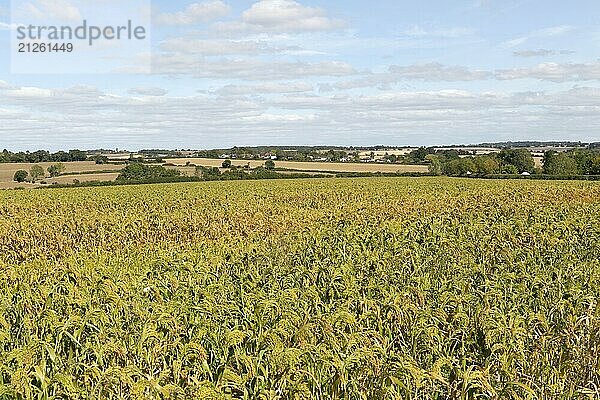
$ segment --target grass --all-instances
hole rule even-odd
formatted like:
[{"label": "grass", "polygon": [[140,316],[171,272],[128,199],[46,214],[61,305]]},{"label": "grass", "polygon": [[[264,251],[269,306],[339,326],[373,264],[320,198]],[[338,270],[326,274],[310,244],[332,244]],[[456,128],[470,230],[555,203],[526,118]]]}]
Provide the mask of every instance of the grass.
[{"label": "grass", "polygon": [[491,181],[436,178],[329,179],[323,180],[224,182],[0,192],[0,398],[110,398],[425,399],[592,399],[600,397],[600,305],[600,186],[597,182]]}]

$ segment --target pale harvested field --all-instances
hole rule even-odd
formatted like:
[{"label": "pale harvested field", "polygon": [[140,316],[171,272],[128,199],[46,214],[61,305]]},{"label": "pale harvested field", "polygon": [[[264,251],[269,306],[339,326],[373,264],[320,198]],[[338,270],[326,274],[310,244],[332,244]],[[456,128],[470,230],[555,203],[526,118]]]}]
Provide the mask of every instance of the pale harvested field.
[{"label": "pale harvested field", "polygon": [[61,184],[72,184],[75,179],[81,182],[104,181],[111,181],[115,180],[119,175],[118,171],[114,173],[86,174],[78,175],[71,175],[61,176],[54,178],[49,178],[44,180],[50,184],[55,182]]},{"label": "pale harvested field", "polygon": [[67,175],[54,178],[45,178],[44,181],[48,183],[44,186],[39,182],[35,184],[25,183],[20,183],[12,181],[0,181],[0,189],[29,188],[49,187],[52,183],[65,184],[72,184],[75,179],[79,180],[80,182],[103,181],[113,181],[118,177],[119,173],[102,173],[98,174]]},{"label": "pale harvested field", "polygon": [[[86,162],[74,162],[62,163],[66,168],[65,173],[90,172],[95,171],[106,171],[110,170],[119,171],[125,166],[121,165],[113,165],[109,164],[105,165],[98,165],[93,162],[84,161]],[[47,173],[47,168],[55,163],[49,162],[51,163],[41,163],[37,164],[23,163],[0,163],[0,183],[12,182],[15,172],[19,170],[24,170],[29,171],[33,165],[39,165],[43,167],[45,172]]]},{"label": "pale harvested field", "polygon": [[[338,172],[384,172],[388,173],[405,172],[428,172],[428,166],[412,165],[384,164],[352,163],[336,163],[304,162],[275,161],[276,167],[296,170],[301,171],[315,171]],[[165,162],[180,166],[184,166],[188,162],[197,166],[214,167],[221,167],[223,160],[219,159],[187,158],[182,158],[178,159],[169,159]],[[232,164],[236,166],[244,166],[250,163],[251,168],[259,167],[264,165],[265,160],[232,160]]]},{"label": "pale harvested field", "polygon": [[[412,165],[349,163],[332,163],[275,161],[276,167],[300,171],[322,171],[323,176],[329,172],[385,172],[389,173],[404,172],[427,172],[428,168],[424,166]],[[66,168],[65,174],[98,171],[116,171],[110,173],[106,172],[95,174],[81,174],[61,176],[56,178],[45,177],[43,180],[49,183],[71,184],[76,179],[81,182],[98,181],[111,181],[116,179],[120,170],[125,166],[121,165],[98,165],[93,162],[72,162],[68,163],[62,163]],[[0,163],[0,189],[25,188],[33,188],[47,185],[21,183],[13,182],[13,178],[16,171],[21,170],[29,171],[34,164],[24,163]],[[209,167],[221,167],[223,160],[217,159],[185,158],[167,160],[168,163],[177,165],[179,170],[186,176],[195,176],[195,167],[184,167],[188,162],[195,165]],[[251,168],[264,166],[264,160],[247,161],[243,160],[231,160],[234,166],[244,166],[250,163]],[[38,163],[46,172],[48,167],[56,163]]]},{"label": "pale harvested field", "polygon": [[180,171],[182,175],[189,177],[192,177],[196,175],[196,168],[194,167],[171,167],[167,166],[166,168],[171,169],[175,169]]},{"label": "pale harvested field", "polygon": [[[60,176],[52,179],[46,176],[43,180],[49,183],[56,182],[63,184],[66,183],[73,183],[73,179],[78,179],[80,182],[114,180],[118,176],[118,172],[125,166],[121,165],[98,165],[93,162],[84,161],[86,162],[68,162],[62,163],[66,169],[65,173],[75,173],[99,171],[116,171],[113,173],[89,174]],[[0,163],[0,189],[27,188],[34,188],[47,185],[35,184],[19,183],[12,181],[16,171],[21,170],[29,171],[33,165],[39,165],[43,167],[47,175],[47,167],[57,163],[49,162],[36,164],[24,163]]]},{"label": "pale harvested field", "polygon": [[[172,169],[176,169],[180,171],[184,176],[192,177],[196,175],[196,167],[188,167],[184,166],[172,167],[168,166],[167,168]],[[307,174],[315,176],[336,176],[330,173],[324,172],[311,172]],[[279,173],[283,175],[291,175],[299,172],[291,171],[280,171]],[[219,168],[221,172],[225,172],[228,170],[223,168]]]}]

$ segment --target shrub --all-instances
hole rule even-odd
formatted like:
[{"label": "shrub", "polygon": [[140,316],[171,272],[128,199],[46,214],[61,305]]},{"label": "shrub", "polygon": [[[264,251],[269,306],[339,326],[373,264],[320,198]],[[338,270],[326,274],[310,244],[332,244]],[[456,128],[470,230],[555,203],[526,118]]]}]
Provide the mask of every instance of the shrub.
[{"label": "shrub", "polygon": [[45,174],[43,168],[39,165],[33,165],[30,170],[30,174],[32,182],[34,182],[38,179],[45,176]]},{"label": "shrub", "polygon": [[18,170],[20,171],[16,171],[13,178],[14,181],[21,183],[25,182],[28,176],[29,175],[27,171],[23,170]]},{"label": "shrub", "polygon": [[168,169],[162,166],[151,166],[140,163],[132,163],[123,169],[117,179],[117,181],[142,181],[166,178],[177,177],[181,175],[180,171],[173,169]]},{"label": "shrub", "polygon": [[50,175],[50,177],[55,177],[59,176],[63,173],[65,172],[66,168],[63,163],[58,163],[50,166],[47,170]]}]

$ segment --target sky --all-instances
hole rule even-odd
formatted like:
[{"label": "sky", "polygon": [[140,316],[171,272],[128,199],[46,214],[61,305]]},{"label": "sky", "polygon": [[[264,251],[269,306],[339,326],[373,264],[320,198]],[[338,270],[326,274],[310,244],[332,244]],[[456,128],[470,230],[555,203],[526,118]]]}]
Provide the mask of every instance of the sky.
[{"label": "sky", "polygon": [[[514,140],[549,140],[600,141],[600,3],[596,0],[423,0],[419,1],[253,0],[139,1],[139,10],[126,10],[115,0],[0,0],[0,147],[11,150],[119,148],[133,150],[153,148],[186,149],[226,148],[232,146],[279,145],[402,146],[468,144]],[[24,73],[25,65],[15,64],[14,40],[16,26],[43,17],[72,24],[103,15],[102,23],[120,24],[124,19],[148,17],[149,42],[116,49],[119,45],[105,47],[100,58],[101,45],[90,49],[79,47],[70,55],[42,56],[26,63],[39,73]],[[106,62],[110,69],[98,74],[95,68]]]}]

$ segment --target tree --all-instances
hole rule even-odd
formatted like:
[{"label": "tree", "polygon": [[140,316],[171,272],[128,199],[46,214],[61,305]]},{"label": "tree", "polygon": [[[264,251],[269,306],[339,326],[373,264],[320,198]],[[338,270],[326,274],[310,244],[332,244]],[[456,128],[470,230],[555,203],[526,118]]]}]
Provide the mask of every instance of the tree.
[{"label": "tree", "polygon": [[32,153],[29,153],[27,159],[28,157],[28,162],[34,163],[51,161],[51,157],[49,152],[44,150],[39,150]]},{"label": "tree", "polygon": [[462,159],[453,160],[446,162],[443,166],[443,171],[445,175],[450,176],[463,176],[468,175],[469,172],[473,173],[476,169],[475,164],[471,158],[460,158]]},{"label": "tree", "polygon": [[222,167],[227,169],[232,167],[232,161],[229,159],[227,159],[223,161],[222,166]]},{"label": "tree", "polygon": [[275,164],[273,160],[267,160],[265,163],[265,168],[268,170],[274,170],[275,168]]},{"label": "tree", "polygon": [[506,164],[502,166],[501,172],[502,174],[515,175],[519,174],[519,171],[517,167],[511,164]]},{"label": "tree", "polygon": [[274,153],[277,160],[281,160],[285,159],[285,153],[281,150],[279,149],[274,152]]},{"label": "tree", "polygon": [[92,156],[92,160],[98,165],[108,164],[109,160],[107,156],[97,155],[93,157]]},{"label": "tree", "polygon": [[573,158],[577,164],[578,174],[581,175],[598,175],[598,170],[597,166],[600,159],[600,153],[596,151],[584,150],[576,150],[565,153],[570,157]]},{"label": "tree", "polygon": [[445,158],[444,159],[450,161],[448,160],[458,159],[460,158],[460,154],[459,153],[456,149],[451,149],[453,150],[445,150],[436,152],[436,154],[441,156]]},{"label": "tree", "polygon": [[11,154],[7,151],[9,150],[4,149],[0,154],[0,163],[7,163],[11,161]]},{"label": "tree", "polygon": [[50,175],[50,177],[56,177],[60,175],[65,172],[66,168],[65,167],[62,163],[58,163],[50,166],[47,170]]},{"label": "tree", "polygon": [[39,165],[33,165],[30,170],[30,174],[32,182],[34,182],[38,179],[45,176],[45,174],[43,168]]},{"label": "tree", "polygon": [[68,154],[71,161],[86,161],[87,159],[87,155],[85,152],[78,150],[70,150]]},{"label": "tree", "polygon": [[564,153],[558,153],[551,151],[547,151],[544,156],[544,165],[543,170],[545,174],[552,175],[575,175],[579,174],[578,165],[575,159]]},{"label": "tree", "polygon": [[438,176],[443,174],[443,167],[442,162],[439,156],[432,155],[428,155],[426,158],[430,163],[429,168],[428,168],[430,173]]},{"label": "tree", "polygon": [[592,158],[589,169],[589,174],[592,175],[600,175],[600,155],[599,155]]},{"label": "tree", "polygon": [[500,164],[497,158],[492,156],[482,156],[474,158],[475,168],[475,173],[482,175],[490,175],[499,173],[500,169]]},{"label": "tree", "polygon": [[535,167],[535,162],[529,150],[525,149],[505,149],[500,152],[499,157],[502,162],[503,166],[510,165],[514,166],[518,173],[528,172],[532,173]]},{"label": "tree", "polygon": [[425,147],[420,147],[420,148],[413,151],[409,154],[409,156],[413,162],[421,162],[425,161],[426,157],[429,153],[427,148]]},{"label": "tree", "polygon": [[21,183],[23,183],[26,179],[28,176],[28,172],[24,170],[19,170],[15,172],[14,177],[14,181]]},{"label": "tree", "polygon": [[119,181],[146,181],[159,180],[161,179],[178,177],[181,175],[180,171],[173,169],[168,169],[162,166],[150,166],[140,163],[132,163],[123,169],[117,179]]}]

